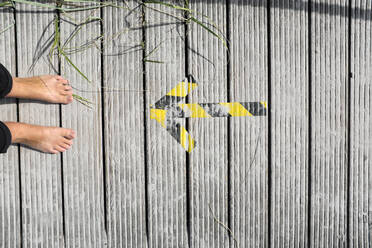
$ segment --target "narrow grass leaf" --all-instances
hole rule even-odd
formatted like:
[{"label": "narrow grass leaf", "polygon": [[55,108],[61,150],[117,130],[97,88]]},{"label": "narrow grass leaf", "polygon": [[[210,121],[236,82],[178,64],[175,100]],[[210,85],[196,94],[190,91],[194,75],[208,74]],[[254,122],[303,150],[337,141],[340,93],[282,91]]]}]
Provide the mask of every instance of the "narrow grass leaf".
[{"label": "narrow grass leaf", "polygon": [[0,34],[1,34],[12,28],[14,25],[15,27],[15,23],[13,22],[12,24],[2,30],[0,30]]},{"label": "narrow grass leaf", "polygon": [[157,4],[161,5],[175,9],[189,12],[191,12],[193,11],[188,8],[186,8],[181,6],[175,5],[168,3],[163,2],[154,0],[150,0],[143,2],[146,4]]},{"label": "narrow grass leaf", "polygon": [[92,102],[87,99],[75,94],[73,94],[73,98],[82,104],[92,109],[93,109],[91,105],[94,103]]},{"label": "narrow grass leaf", "polygon": [[164,41],[163,41],[158,44],[160,45],[158,45],[145,56],[144,59],[147,59],[149,57],[158,50]]},{"label": "narrow grass leaf", "polygon": [[202,27],[210,33],[219,39],[223,44],[226,48],[228,48],[226,42],[224,38],[215,32],[203,23],[194,17],[190,17],[190,20],[194,22]]},{"label": "narrow grass leaf", "polygon": [[85,74],[81,72],[77,66],[65,55],[63,51],[60,50],[60,53],[73,68],[85,79],[90,83],[92,83]]},{"label": "narrow grass leaf", "polygon": [[164,64],[166,62],[153,60],[148,60],[144,59],[143,61],[145,62],[152,63]]},{"label": "narrow grass leaf", "polygon": [[9,7],[13,6],[12,3],[13,2],[8,1],[0,3],[0,8],[3,7]]}]

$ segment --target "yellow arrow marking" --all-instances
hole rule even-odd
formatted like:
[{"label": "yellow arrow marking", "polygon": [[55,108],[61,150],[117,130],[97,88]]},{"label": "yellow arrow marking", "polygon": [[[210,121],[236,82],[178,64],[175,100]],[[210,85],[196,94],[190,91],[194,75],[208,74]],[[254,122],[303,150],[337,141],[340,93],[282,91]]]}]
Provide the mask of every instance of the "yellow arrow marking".
[{"label": "yellow arrow marking", "polygon": [[[190,152],[194,149],[195,145],[195,142],[193,138],[191,137],[183,126],[181,126],[180,129],[180,141],[181,145],[186,151]],[[188,148],[187,146],[188,144]]]},{"label": "yellow arrow marking", "polygon": [[150,119],[154,119],[160,123],[165,129],[166,127],[165,122],[166,114],[167,110],[155,109],[151,109],[150,112]]},{"label": "yellow arrow marking", "polygon": [[268,102],[264,101],[259,102],[267,109],[267,103]]},{"label": "yellow arrow marking", "polygon": [[182,109],[186,111],[186,108],[190,110],[191,113],[190,117],[193,118],[204,118],[211,117],[199,104],[195,103],[193,104],[179,104],[179,105]]},{"label": "yellow arrow marking", "polygon": [[195,83],[189,83],[181,82],[174,88],[169,92],[166,94],[169,96],[175,96],[182,97],[186,97],[188,93],[192,91],[193,89],[197,87],[197,84]]},{"label": "yellow arrow marking", "polygon": [[230,115],[235,117],[248,116],[253,116],[249,111],[244,108],[241,104],[237,102],[232,102],[234,103],[219,103],[219,104],[224,106],[227,107]]}]

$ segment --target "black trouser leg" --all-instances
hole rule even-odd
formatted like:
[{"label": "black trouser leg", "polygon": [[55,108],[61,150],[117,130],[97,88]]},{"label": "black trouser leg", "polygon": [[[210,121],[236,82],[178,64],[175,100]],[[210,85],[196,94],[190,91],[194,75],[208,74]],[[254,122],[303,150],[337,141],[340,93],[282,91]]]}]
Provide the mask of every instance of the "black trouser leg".
[{"label": "black trouser leg", "polygon": [[12,139],[10,130],[9,129],[4,123],[0,121],[0,153],[6,153],[11,143],[11,139]]},{"label": "black trouser leg", "polygon": [[[4,97],[11,91],[13,83],[11,75],[7,69],[0,63],[0,98]],[[8,149],[11,143],[11,139],[12,139],[10,130],[9,129],[4,123],[0,121],[0,153],[6,153],[7,149]]]}]

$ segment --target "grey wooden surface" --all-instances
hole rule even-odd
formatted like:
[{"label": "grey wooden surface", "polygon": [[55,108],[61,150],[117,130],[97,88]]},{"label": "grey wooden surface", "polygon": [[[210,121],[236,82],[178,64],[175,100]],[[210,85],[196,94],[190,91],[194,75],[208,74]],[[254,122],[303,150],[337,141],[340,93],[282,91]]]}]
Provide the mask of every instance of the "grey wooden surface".
[{"label": "grey wooden surface", "polygon": [[348,185],[347,174],[348,161],[347,146],[348,140],[347,103],[348,95],[347,91],[348,81],[348,1],[343,0],[329,1],[315,1],[312,7],[311,40],[311,101],[311,145],[311,186],[310,227],[311,231],[310,242],[313,246],[332,247],[346,247],[347,243],[347,189]]},{"label": "grey wooden surface", "polygon": [[[64,247],[62,205],[61,160],[61,156],[36,152],[24,147],[20,147],[20,185],[21,189],[22,241],[22,245],[29,247],[48,247],[52,246],[59,247]],[[22,4],[17,4],[16,20],[17,42],[17,61],[19,77],[43,75],[44,74],[55,74],[58,68],[58,64],[56,60],[48,61],[48,46],[54,31],[53,25],[54,15],[53,11],[45,11],[41,8],[34,6]],[[59,126],[60,117],[59,106],[36,101],[19,100],[19,121],[32,124],[51,126]]]},{"label": "grey wooden surface", "polygon": [[[61,75],[69,80],[79,95],[93,102],[90,108],[76,102],[62,107],[62,127],[75,129],[77,136],[73,143],[75,148],[63,154],[63,172],[65,216],[65,238],[67,247],[104,247],[107,243],[107,235],[105,227],[103,158],[102,123],[102,107],[100,90],[101,86],[101,56],[98,38],[100,34],[100,22],[94,19],[101,16],[100,10],[91,10],[62,14],[60,27],[61,33],[61,44],[70,61],[83,73],[87,76],[90,82],[85,79],[73,68],[65,57],[61,56]],[[90,7],[87,3],[84,7]]]},{"label": "grey wooden surface", "polygon": [[308,203],[309,143],[309,29],[304,27],[309,27],[308,14],[308,0],[297,3],[293,1],[271,1],[271,6],[277,6],[270,9],[271,19],[271,90],[272,94],[271,105],[272,118],[271,122],[272,148],[271,152],[272,170],[272,181],[271,216],[270,223],[272,235],[270,241],[273,247],[306,247],[308,243],[308,224],[309,212]]},{"label": "grey wooden surface", "polygon": [[[146,131],[147,172],[148,204],[149,246],[154,247],[188,247],[187,225],[186,178],[186,156],[186,152],[169,134],[166,130],[155,121],[150,119],[150,113],[147,106],[146,111]],[[150,5],[150,8],[157,8],[171,15],[166,15],[148,8],[145,9],[145,38],[145,51],[146,61],[155,61],[145,63],[146,88],[146,106],[153,104],[185,78],[185,57],[184,26],[183,22],[173,16],[180,12],[163,6]],[[175,2],[182,5],[182,1]]]},{"label": "grey wooden surface", "polygon": [[[191,119],[188,128],[196,142],[197,147],[189,156],[190,204],[191,247],[229,247],[229,236],[224,227],[218,222],[227,223],[228,215],[228,192],[227,183],[228,167],[227,118],[205,118],[201,119]],[[199,25],[192,22],[188,27],[188,73],[191,73],[198,83],[198,87],[191,92],[188,103],[227,102],[227,50],[221,41],[207,32]],[[226,34],[226,7],[215,0],[206,1],[189,1],[190,7],[194,11],[202,13],[212,19],[215,25],[219,27],[219,31],[222,35]]]},{"label": "grey wooden surface", "polygon": [[[236,243],[232,238],[230,247],[240,247],[267,246],[268,242],[269,220],[268,210],[269,206],[268,189],[268,118],[239,117],[230,119],[230,145],[229,149],[231,196],[230,201],[231,227]],[[266,7],[267,1],[258,0],[249,2],[242,0],[230,1],[229,11],[230,43],[230,82],[230,101],[268,101],[268,31],[267,12]]]},{"label": "grey wooden surface", "polygon": [[[43,154],[25,147],[11,146],[7,154],[0,154],[0,247],[296,247],[371,247],[371,178],[370,111],[372,3],[366,0],[266,0],[189,0],[189,8],[206,26],[228,40],[227,49],[215,35],[194,22],[184,23],[185,12],[164,5],[154,4],[143,6],[140,1],[113,1],[122,8],[108,7],[94,10],[60,13],[61,44],[67,56],[92,83],[87,82],[63,56],[47,59],[54,37],[56,11],[18,3],[12,8],[0,8],[0,60],[14,75],[21,77],[44,74],[60,74],[69,79],[77,94],[93,102],[90,108],[77,102],[64,106],[46,104],[34,101],[8,99],[0,101],[0,120],[72,128],[78,133],[73,148],[62,155]],[[266,117],[191,119],[181,121],[196,141],[196,147],[190,154],[158,123],[150,118],[150,106],[176,86],[190,72],[199,84],[186,99],[187,103],[267,101],[269,111]],[[170,0],[163,2],[184,6],[185,1]],[[3,32],[13,21],[16,25]]]},{"label": "grey wooden surface", "polygon": [[[145,162],[145,145],[138,140],[144,140],[144,91],[143,78],[144,80],[142,57],[143,53],[142,14],[142,6],[131,0],[127,5],[137,11],[124,10],[115,8],[104,9],[103,16],[103,25],[105,37],[103,58],[104,68],[104,104],[106,168],[106,191],[107,197],[106,201],[107,207],[107,230],[109,247],[148,247],[148,242],[146,235]],[[116,135],[120,133],[131,133],[131,136]],[[115,2],[121,6],[126,7],[122,2]]]},{"label": "grey wooden surface", "polygon": [[351,79],[350,104],[351,115],[350,148],[350,179],[349,192],[350,206],[348,215],[350,226],[350,246],[359,247],[370,247],[372,240],[371,230],[372,218],[372,210],[371,199],[372,195],[371,188],[372,180],[370,167],[371,163],[372,146],[370,142],[371,138],[371,80],[372,76],[371,63],[371,48],[372,29],[371,25],[372,15],[372,3],[368,1],[352,1],[351,24],[351,55],[351,67],[352,75]]},{"label": "grey wooden surface", "polygon": [[[21,224],[19,188],[20,187],[18,147],[16,146],[11,146],[8,151],[7,156],[0,156],[0,190],[1,194],[0,207],[0,230],[2,230],[0,234],[0,244],[5,247],[17,247],[20,243],[20,232]],[[0,29],[2,33],[7,27],[8,29],[0,35],[0,55],[1,53],[0,62],[14,75],[16,74],[15,41],[15,23],[14,12],[10,8],[0,10]],[[0,102],[0,120],[17,121],[17,107],[15,99],[2,99]]]}]

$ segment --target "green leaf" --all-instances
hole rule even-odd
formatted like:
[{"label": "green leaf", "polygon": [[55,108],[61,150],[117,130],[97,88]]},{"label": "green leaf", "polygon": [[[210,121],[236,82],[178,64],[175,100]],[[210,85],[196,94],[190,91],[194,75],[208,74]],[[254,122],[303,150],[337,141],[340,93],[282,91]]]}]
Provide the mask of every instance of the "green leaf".
[{"label": "green leaf", "polygon": [[149,0],[144,2],[146,4],[157,4],[172,8],[174,9],[181,10],[189,12],[193,12],[192,11],[191,9],[176,5],[168,3],[166,3],[159,1],[153,0]]},{"label": "green leaf", "polygon": [[77,66],[66,56],[62,50],[60,50],[60,53],[73,68],[85,79],[90,83],[92,83],[85,74],[81,72]]},{"label": "green leaf", "polygon": [[145,59],[142,61],[152,63],[164,64],[165,62],[162,61],[150,60]]},{"label": "green leaf", "polygon": [[92,109],[92,106],[90,106],[94,103],[92,102],[87,99],[75,94],[73,94],[73,98],[84,105]]},{"label": "green leaf", "polygon": [[15,24],[13,21],[13,23],[2,30],[0,30],[0,34],[1,34],[12,28],[12,27],[16,25]]},{"label": "green leaf", "polygon": [[194,22],[196,23],[209,32],[220,40],[222,41],[223,45],[228,49],[227,44],[224,38],[215,32],[200,21],[194,17],[190,17],[189,19]]}]

